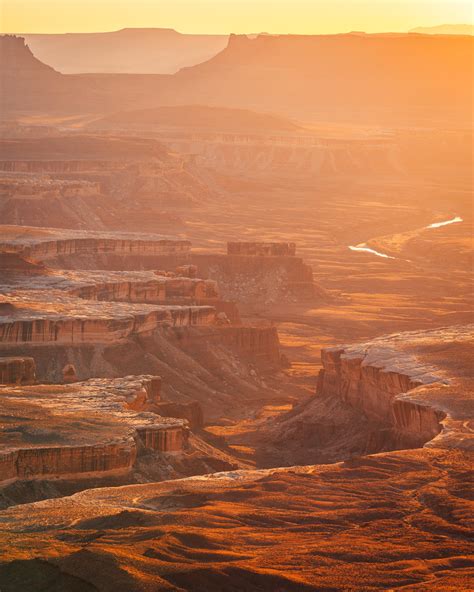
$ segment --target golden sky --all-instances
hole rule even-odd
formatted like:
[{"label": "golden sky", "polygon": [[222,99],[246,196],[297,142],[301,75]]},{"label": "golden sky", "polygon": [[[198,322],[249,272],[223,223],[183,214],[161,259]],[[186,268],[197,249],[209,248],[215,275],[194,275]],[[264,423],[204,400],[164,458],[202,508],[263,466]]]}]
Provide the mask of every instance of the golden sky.
[{"label": "golden sky", "polygon": [[346,32],[351,30],[378,31],[405,31],[418,26],[429,26],[448,23],[472,23],[472,3],[468,0],[230,0],[0,0],[0,31],[5,32],[25,33],[40,32],[74,32],[109,31],[127,27],[167,27],[188,33],[256,33],[260,32],[308,34]]}]

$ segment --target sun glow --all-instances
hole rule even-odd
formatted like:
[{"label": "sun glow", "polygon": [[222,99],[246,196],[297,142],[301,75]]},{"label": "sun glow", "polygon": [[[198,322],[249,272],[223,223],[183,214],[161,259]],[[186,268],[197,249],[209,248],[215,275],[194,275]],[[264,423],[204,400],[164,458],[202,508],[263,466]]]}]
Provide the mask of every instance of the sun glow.
[{"label": "sun glow", "polygon": [[472,22],[471,2],[464,0],[440,0],[436,2],[424,0],[265,0],[176,0],[169,2],[149,0],[2,0],[0,11],[0,28],[2,32],[18,33],[47,32],[61,33],[68,32],[108,31],[128,27],[155,27],[174,28],[185,33],[257,33],[261,32],[306,34],[333,33],[361,30],[369,32],[384,31],[407,31],[413,27],[466,22]]}]

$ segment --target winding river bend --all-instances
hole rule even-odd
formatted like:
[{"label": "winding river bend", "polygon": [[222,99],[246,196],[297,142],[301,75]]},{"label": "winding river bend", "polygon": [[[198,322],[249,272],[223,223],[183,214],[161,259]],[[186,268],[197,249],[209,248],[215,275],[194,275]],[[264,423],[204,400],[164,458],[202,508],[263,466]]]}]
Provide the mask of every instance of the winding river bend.
[{"label": "winding river bend", "polygon": [[[368,247],[366,243],[361,243],[355,246],[348,246],[349,250],[357,252],[365,252],[382,258],[389,259],[397,259],[392,256],[385,253],[380,252]],[[444,221],[433,223],[420,229],[420,233],[425,230],[434,229],[446,226],[455,223],[459,223],[464,221],[460,216],[455,216],[454,218]]]}]

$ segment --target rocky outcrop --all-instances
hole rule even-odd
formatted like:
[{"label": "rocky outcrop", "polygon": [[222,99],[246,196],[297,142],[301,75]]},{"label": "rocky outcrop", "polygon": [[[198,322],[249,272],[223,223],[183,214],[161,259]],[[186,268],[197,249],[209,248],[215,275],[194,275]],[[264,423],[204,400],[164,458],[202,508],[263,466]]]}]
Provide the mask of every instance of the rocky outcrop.
[{"label": "rocky outcrop", "polygon": [[160,401],[160,389],[161,381],[159,377],[144,376],[116,379],[92,379],[86,382],[59,386],[45,385],[14,387],[0,387],[1,430],[2,450],[0,457],[0,482],[15,480],[55,478],[84,478],[125,474],[131,470],[138,456],[147,450],[165,453],[182,451],[187,437],[187,421],[174,418],[165,418],[145,409],[155,407]]},{"label": "rocky outcrop", "polygon": [[122,271],[90,270],[84,271],[54,270],[43,265],[27,259],[16,253],[0,253],[0,271],[4,273],[0,293],[9,294],[25,291],[31,292],[50,291],[53,300],[58,291],[90,301],[108,301],[138,303],[186,304],[211,305],[220,302],[218,284],[213,280],[182,276],[175,272],[157,271]]},{"label": "rocky outcrop", "polygon": [[216,281],[196,278],[160,276],[160,272],[141,272],[127,274],[101,272],[102,281],[93,281],[93,275],[99,276],[101,274],[88,274],[90,284],[76,287],[71,289],[71,293],[88,300],[128,302],[137,303],[197,303],[201,303],[217,301],[220,294]]},{"label": "rocky outcrop", "polygon": [[5,251],[7,252],[0,252],[0,269],[2,275],[7,273],[10,274],[14,273],[28,276],[35,275],[40,275],[45,273],[45,266],[41,263],[22,256],[18,253]]},{"label": "rocky outcrop", "polygon": [[201,276],[216,280],[220,288],[221,293],[224,298],[244,303],[263,303],[268,304],[285,301],[311,300],[315,295],[315,286],[313,282],[313,273],[311,267],[305,264],[302,258],[293,256],[271,255],[234,255],[192,253],[190,259],[198,268]]},{"label": "rocky outcrop", "polygon": [[[450,403],[445,394],[455,387],[439,364],[439,360],[433,361],[431,351],[446,348],[446,356],[450,356],[449,349],[455,350],[458,343],[468,343],[472,338],[472,327],[453,327],[433,331],[396,334],[357,345],[322,349],[322,368],[318,382],[318,395],[334,397],[362,413],[373,426],[378,426],[379,435],[385,426],[384,447],[410,448],[436,442],[439,446],[445,436],[450,437],[453,423],[459,426],[460,422],[453,419],[459,414],[460,399],[454,395]],[[464,435],[460,437],[463,446],[470,446],[471,438],[466,437],[467,431],[463,428]]]},{"label": "rocky outcrop", "polygon": [[320,372],[315,395],[301,402],[288,412],[268,421],[261,433],[260,461],[262,466],[305,464],[309,462],[327,463],[350,459],[357,456],[389,451],[424,447],[474,450],[470,418],[472,414],[472,377],[460,372],[459,360],[469,359],[474,333],[474,326],[453,326],[430,331],[409,332],[385,336],[365,343],[322,349],[323,368]]},{"label": "rocky outcrop", "polygon": [[29,357],[0,357],[0,384],[16,384],[20,385],[27,384],[32,384],[36,381],[35,366],[35,362],[33,358]]},{"label": "rocky outcrop", "polygon": [[376,345],[368,350],[363,345],[345,349],[331,348],[322,350],[323,369],[319,376],[318,393],[337,397],[354,408],[360,411],[374,424],[392,428],[392,433],[384,436],[407,442],[404,446],[398,443],[400,447],[412,447],[422,445],[436,436],[441,430],[440,420],[444,417],[443,413],[430,406],[416,405],[407,402],[397,401],[397,397],[422,385],[440,381],[442,377],[433,375],[431,369],[424,367],[413,359],[400,360],[399,352],[381,344],[378,349]]},{"label": "rocky outcrop", "polygon": [[253,361],[256,365],[280,367],[280,346],[277,328],[273,326],[244,326],[242,327],[222,327],[219,331],[219,339],[227,346],[235,350],[245,359]]}]

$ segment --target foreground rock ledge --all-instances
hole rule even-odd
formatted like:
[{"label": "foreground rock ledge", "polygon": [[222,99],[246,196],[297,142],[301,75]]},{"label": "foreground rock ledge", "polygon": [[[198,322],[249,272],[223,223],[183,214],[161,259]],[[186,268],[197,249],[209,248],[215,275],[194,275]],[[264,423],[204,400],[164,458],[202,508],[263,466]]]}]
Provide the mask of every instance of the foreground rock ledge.
[{"label": "foreground rock ledge", "polygon": [[182,450],[187,434],[187,422],[182,419],[162,417],[151,411],[160,399],[160,378],[151,376],[141,376],[116,379],[96,379],[64,385],[0,386],[0,406],[1,420],[0,485],[16,480],[24,480],[54,478],[84,478],[125,474],[131,470],[140,451],[146,449],[162,452],[176,452]]}]

